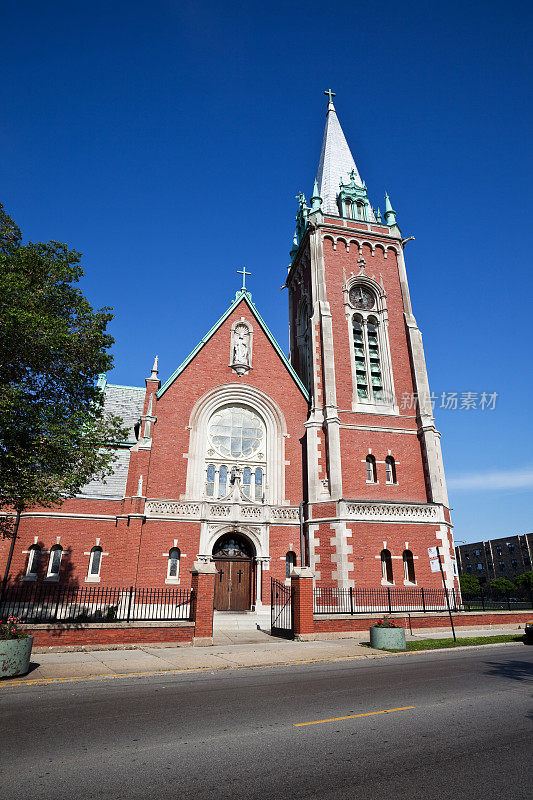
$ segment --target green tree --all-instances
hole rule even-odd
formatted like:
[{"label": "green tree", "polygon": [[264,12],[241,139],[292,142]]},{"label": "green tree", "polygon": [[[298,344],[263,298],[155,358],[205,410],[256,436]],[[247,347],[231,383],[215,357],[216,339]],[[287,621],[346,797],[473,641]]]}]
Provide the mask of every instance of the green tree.
[{"label": "green tree", "polygon": [[498,594],[503,596],[510,594],[516,590],[516,586],[511,581],[504,577],[499,577],[491,580],[490,584],[490,588]]},{"label": "green tree", "polygon": [[114,341],[106,329],[113,315],[108,307],[94,310],[77,285],[83,274],[80,264],[81,254],[56,241],[23,244],[21,232],[0,203],[0,511],[4,511],[2,534],[13,538],[12,551],[21,513],[34,506],[54,507],[76,494],[91,478],[109,475],[116,456],[112,444],[124,440],[126,433],[121,418],[104,414],[102,393],[97,386],[97,375],[112,368],[112,357],[108,350]]},{"label": "green tree", "polygon": [[481,585],[477,577],[469,574],[464,574],[459,578],[462,597],[466,599],[479,596],[481,592]]},{"label": "green tree", "polygon": [[523,589],[533,591],[533,571],[528,571],[523,573],[516,578],[516,584]]}]

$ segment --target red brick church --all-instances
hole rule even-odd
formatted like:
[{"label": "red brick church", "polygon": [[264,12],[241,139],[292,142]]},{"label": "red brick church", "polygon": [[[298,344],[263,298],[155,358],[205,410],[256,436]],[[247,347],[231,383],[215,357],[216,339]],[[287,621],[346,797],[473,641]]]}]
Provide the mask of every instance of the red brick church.
[{"label": "red brick church", "polygon": [[[310,205],[301,194],[287,283],[290,327],[289,357],[271,334],[244,284],[232,303],[180,365],[162,383],[156,361],[144,387],[112,385],[101,375],[100,383],[108,410],[121,415],[129,428],[129,439],[119,445],[114,475],[105,481],[94,481],[56,510],[36,509],[22,516],[10,577],[11,583],[33,582],[120,587],[190,587],[193,562],[216,562],[215,607],[220,610],[260,609],[270,603],[270,577],[285,580],[293,566],[310,566],[318,587],[441,587],[441,574],[431,572],[427,547],[440,546],[447,585],[456,582],[453,540],[439,435],[434,422],[421,335],[411,308],[402,237],[389,197],[385,199],[384,220],[371,204],[329,95],[322,149]],[[417,404],[401,401],[415,395]]]}]

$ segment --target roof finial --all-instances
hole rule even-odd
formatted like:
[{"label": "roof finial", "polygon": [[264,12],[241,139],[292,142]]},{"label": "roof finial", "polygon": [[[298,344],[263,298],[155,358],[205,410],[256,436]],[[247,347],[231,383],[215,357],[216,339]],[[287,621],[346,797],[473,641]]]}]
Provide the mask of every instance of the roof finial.
[{"label": "roof finial", "polygon": [[237,270],[237,274],[242,274],[243,278],[242,279],[242,284],[241,291],[245,291],[246,289],[245,281],[246,279],[246,275],[250,275],[253,273],[246,271],[245,267],[244,266],[242,270]]},{"label": "roof finial", "polygon": [[156,355],[154,361],[151,372],[151,374],[150,378],[156,380],[157,380],[158,372],[158,355]]},{"label": "roof finial", "polygon": [[324,95],[328,96],[329,100],[328,101],[328,112],[331,110],[335,110],[333,103],[333,99],[336,95],[337,94],[330,89],[324,91]]}]

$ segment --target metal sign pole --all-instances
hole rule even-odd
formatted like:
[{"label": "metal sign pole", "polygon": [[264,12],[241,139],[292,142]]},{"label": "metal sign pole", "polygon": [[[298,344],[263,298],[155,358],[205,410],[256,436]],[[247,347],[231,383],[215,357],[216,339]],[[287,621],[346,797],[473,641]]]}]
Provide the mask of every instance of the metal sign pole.
[{"label": "metal sign pole", "polygon": [[454,642],[456,642],[456,636],[454,628],[452,613],[450,604],[449,599],[448,591],[445,582],[444,572],[440,555],[439,547],[437,545],[436,549],[437,555],[445,593],[447,606],[450,619],[450,621]]}]

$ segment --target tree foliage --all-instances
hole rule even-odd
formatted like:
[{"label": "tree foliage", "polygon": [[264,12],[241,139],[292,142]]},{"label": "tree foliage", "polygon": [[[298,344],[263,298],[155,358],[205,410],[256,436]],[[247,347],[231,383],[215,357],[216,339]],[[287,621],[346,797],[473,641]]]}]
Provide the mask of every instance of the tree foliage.
[{"label": "tree foliage", "polygon": [[533,571],[528,571],[523,573],[516,578],[516,584],[522,588],[526,590],[533,591]]},{"label": "tree foliage", "polygon": [[93,477],[110,475],[115,455],[110,444],[124,440],[126,434],[121,418],[104,414],[102,393],[97,386],[97,376],[113,367],[109,350],[114,340],[107,332],[107,326],[113,315],[108,307],[94,310],[77,285],[83,274],[80,264],[81,254],[56,241],[23,244],[20,230],[0,205],[0,509],[20,511],[37,505],[51,507],[74,495]]},{"label": "tree foliage", "polygon": [[491,590],[495,591],[498,595],[508,595],[516,590],[515,584],[505,577],[499,577],[491,580],[490,585]]},{"label": "tree foliage", "polygon": [[466,599],[475,597],[480,595],[481,591],[481,585],[477,577],[469,574],[464,574],[459,579],[462,596]]}]

